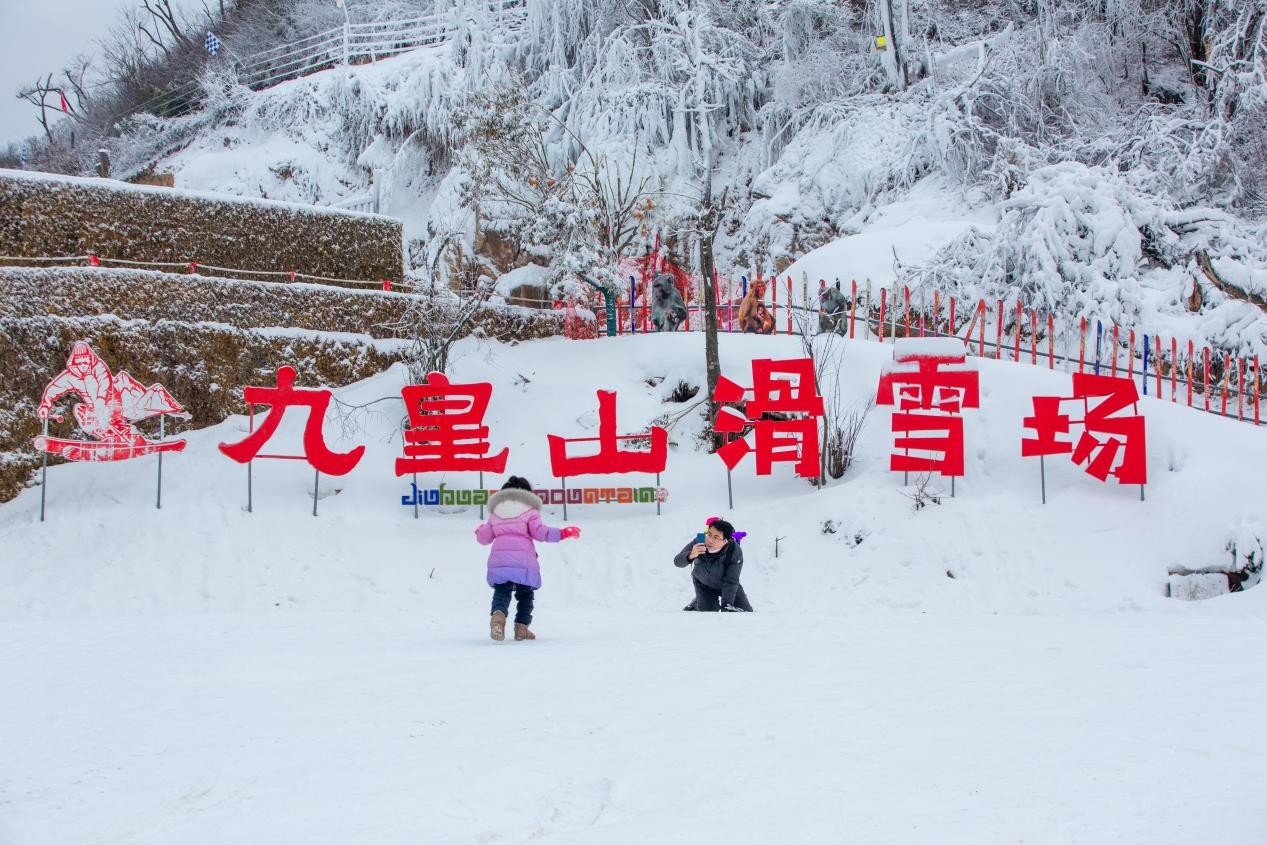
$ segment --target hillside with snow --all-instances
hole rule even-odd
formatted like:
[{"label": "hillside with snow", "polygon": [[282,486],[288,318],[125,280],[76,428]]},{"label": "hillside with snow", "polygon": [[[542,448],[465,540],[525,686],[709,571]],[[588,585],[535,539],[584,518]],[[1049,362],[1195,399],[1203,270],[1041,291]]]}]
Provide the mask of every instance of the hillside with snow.
[{"label": "hillside with snow", "polygon": [[[224,55],[193,57],[182,46],[141,62],[175,64],[200,106],[165,112],[148,100],[134,117],[107,121],[89,155],[54,131],[32,166],[81,172],[94,166],[96,145],[111,151],[117,176],[167,179],[178,187],[315,204],[371,207],[404,220],[411,273],[496,278],[531,261],[546,268],[551,297],[570,296],[581,273],[622,291],[621,263],[660,243],[664,256],[699,274],[700,207],[709,185],[722,213],[714,244],[719,268],[727,276],[769,277],[812,252],[932,207],[937,225],[917,237],[929,249],[894,249],[880,261],[838,249],[818,278],[865,281],[1024,307],[1180,338],[1235,356],[1264,355],[1267,253],[1264,249],[1262,124],[1267,101],[1267,20],[1260,3],[1078,2],[1058,4],[895,2],[844,6],[807,0],[779,2],[528,0],[450,4],[428,0],[367,0],[345,8],[352,31],[378,34],[345,61],[338,55],[340,13],[312,0],[285,0],[270,19],[242,3],[206,15],[225,43]],[[290,55],[318,32],[337,46],[308,73],[263,86],[253,82],[260,56]],[[406,50],[390,39],[419,20],[434,22],[444,39]],[[85,94],[80,132],[92,135],[98,102]]]},{"label": "hillside with snow", "polygon": [[[253,513],[246,512],[246,471],[215,449],[245,435],[245,416],[190,434],[188,449],[165,460],[162,510],[154,509],[155,461],[51,467],[42,524],[39,488],[0,508],[7,558],[0,572],[4,734],[0,842],[677,842],[717,836],[752,844],[780,838],[873,842],[1257,843],[1264,815],[1254,802],[1181,801],[1176,783],[1201,792],[1257,779],[1267,743],[1241,720],[1221,717],[1267,690],[1267,676],[1250,654],[1264,627],[1262,587],[1197,603],[1165,597],[1169,570],[1225,566],[1231,548],[1260,557],[1266,530],[1253,471],[1267,459],[1262,429],[1151,398],[1139,404],[1148,424],[1147,490],[1097,482],[1063,459],[1046,459],[1047,505],[1040,504],[1038,462],[1018,456],[1031,395],[1069,395],[1068,373],[970,358],[981,374],[981,409],[965,411],[967,473],[954,487],[933,477],[936,501],[915,507],[916,484],[888,471],[890,409],[872,410],[848,473],[818,490],[777,464],[773,476],[755,477],[750,458],[733,473],[734,511],[727,508],[726,469],[697,440],[706,423],[696,407],[673,426],[662,513],[648,505],[546,506],[545,522],[581,526],[581,539],[544,546],[533,643],[489,642],[485,550],[474,542],[477,508],[401,506],[411,488],[391,470],[401,448],[403,367],[336,391],[340,402],[362,410],[325,420],[331,448],[368,447],[350,476],[323,479],[314,519],[311,470],[286,460],[255,463]],[[511,448],[509,471],[551,488],[545,435],[594,436],[598,388],[618,391],[619,430],[636,431],[691,404],[672,401],[678,385],[704,382],[698,334],[589,341],[461,342],[449,373],[454,381],[491,381],[490,442]],[[706,616],[681,612],[691,587],[671,558],[715,514],[747,532],[742,580],[757,612]],[[839,395],[848,403],[866,401],[893,347],[858,340],[844,344]],[[799,339],[722,335],[722,374],[748,385],[753,357],[800,357]],[[298,452],[303,414],[288,417],[268,451]],[[474,475],[421,476],[419,487],[474,488]],[[569,478],[569,486],[653,485],[654,478]]]}]

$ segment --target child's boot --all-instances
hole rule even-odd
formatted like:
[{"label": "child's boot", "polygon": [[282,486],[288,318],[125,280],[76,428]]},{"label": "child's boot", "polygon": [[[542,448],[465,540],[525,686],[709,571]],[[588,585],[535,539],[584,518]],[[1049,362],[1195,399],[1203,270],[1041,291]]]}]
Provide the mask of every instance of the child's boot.
[{"label": "child's boot", "polygon": [[505,628],[507,619],[506,614],[501,611],[493,611],[490,618],[490,635],[491,639],[498,641],[504,640],[505,634]]},{"label": "child's boot", "polygon": [[527,640],[536,640],[535,634],[530,630],[528,625],[523,623],[515,623],[514,628],[514,638],[516,641]]}]

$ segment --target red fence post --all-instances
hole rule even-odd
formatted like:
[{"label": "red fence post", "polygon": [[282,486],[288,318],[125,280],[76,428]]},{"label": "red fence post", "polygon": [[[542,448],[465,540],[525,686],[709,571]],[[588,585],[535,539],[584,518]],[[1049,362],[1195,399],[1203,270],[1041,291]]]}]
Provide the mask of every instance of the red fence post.
[{"label": "red fence post", "polygon": [[1209,369],[1210,351],[1208,347],[1203,348],[1203,392],[1205,397],[1204,406],[1205,411],[1210,411],[1210,400]]},{"label": "red fence post", "polygon": [[1036,366],[1037,362],[1037,311],[1031,311],[1031,364]]},{"label": "red fence post", "polygon": [[1160,336],[1159,334],[1154,337],[1154,354],[1156,370],[1156,397],[1161,400],[1162,394],[1162,378],[1161,355],[1161,347]]},{"label": "red fence post", "polygon": [[910,329],[910,292],[908,286],[903,286],[904,302],[904,336],[909,338],[911,336]]},{"label": "red fence post", "polygon": [[979,335],[979,357],[984,357],[985,331],[985,325],[987,310],[985,301],[983,299],[979,301],[979,327],[978,331]]},{"label": "red fence post", "polygon": [[1080,322],[1079,358],[1079,373],[1085,372],[1085,358],[1086,336],[1086,317],[1082,316]]}]

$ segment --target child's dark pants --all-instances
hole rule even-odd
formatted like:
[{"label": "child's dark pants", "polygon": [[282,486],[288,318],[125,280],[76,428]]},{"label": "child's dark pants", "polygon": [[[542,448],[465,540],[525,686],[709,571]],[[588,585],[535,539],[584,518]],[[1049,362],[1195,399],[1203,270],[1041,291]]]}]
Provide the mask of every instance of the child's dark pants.
[{"label": "child's dark pants", "polygon": [[534,599],[534,588],[512,582],[504,582],[493,587],[493,598],[490,612],[499,611],[509,616],[509,608],[512,589],[516,600],[516,612],[513,621],[518,624],[531,624]]}]

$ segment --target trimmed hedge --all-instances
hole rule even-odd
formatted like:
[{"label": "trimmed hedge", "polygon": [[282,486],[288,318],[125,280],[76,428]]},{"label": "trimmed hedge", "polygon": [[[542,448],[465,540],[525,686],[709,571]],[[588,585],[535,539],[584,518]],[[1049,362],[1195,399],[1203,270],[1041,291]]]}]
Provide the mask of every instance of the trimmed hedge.
[{"label": "trimmed hedge", "polygon": [[176,262],[274,272],[294,272],[345,280],[401,280],[404,272],[401,220],[330,209],[132,185],[111,180],[56,177],[0,169],[0,255],[30,258],[93,253],[105,258],[145,262]]}]

